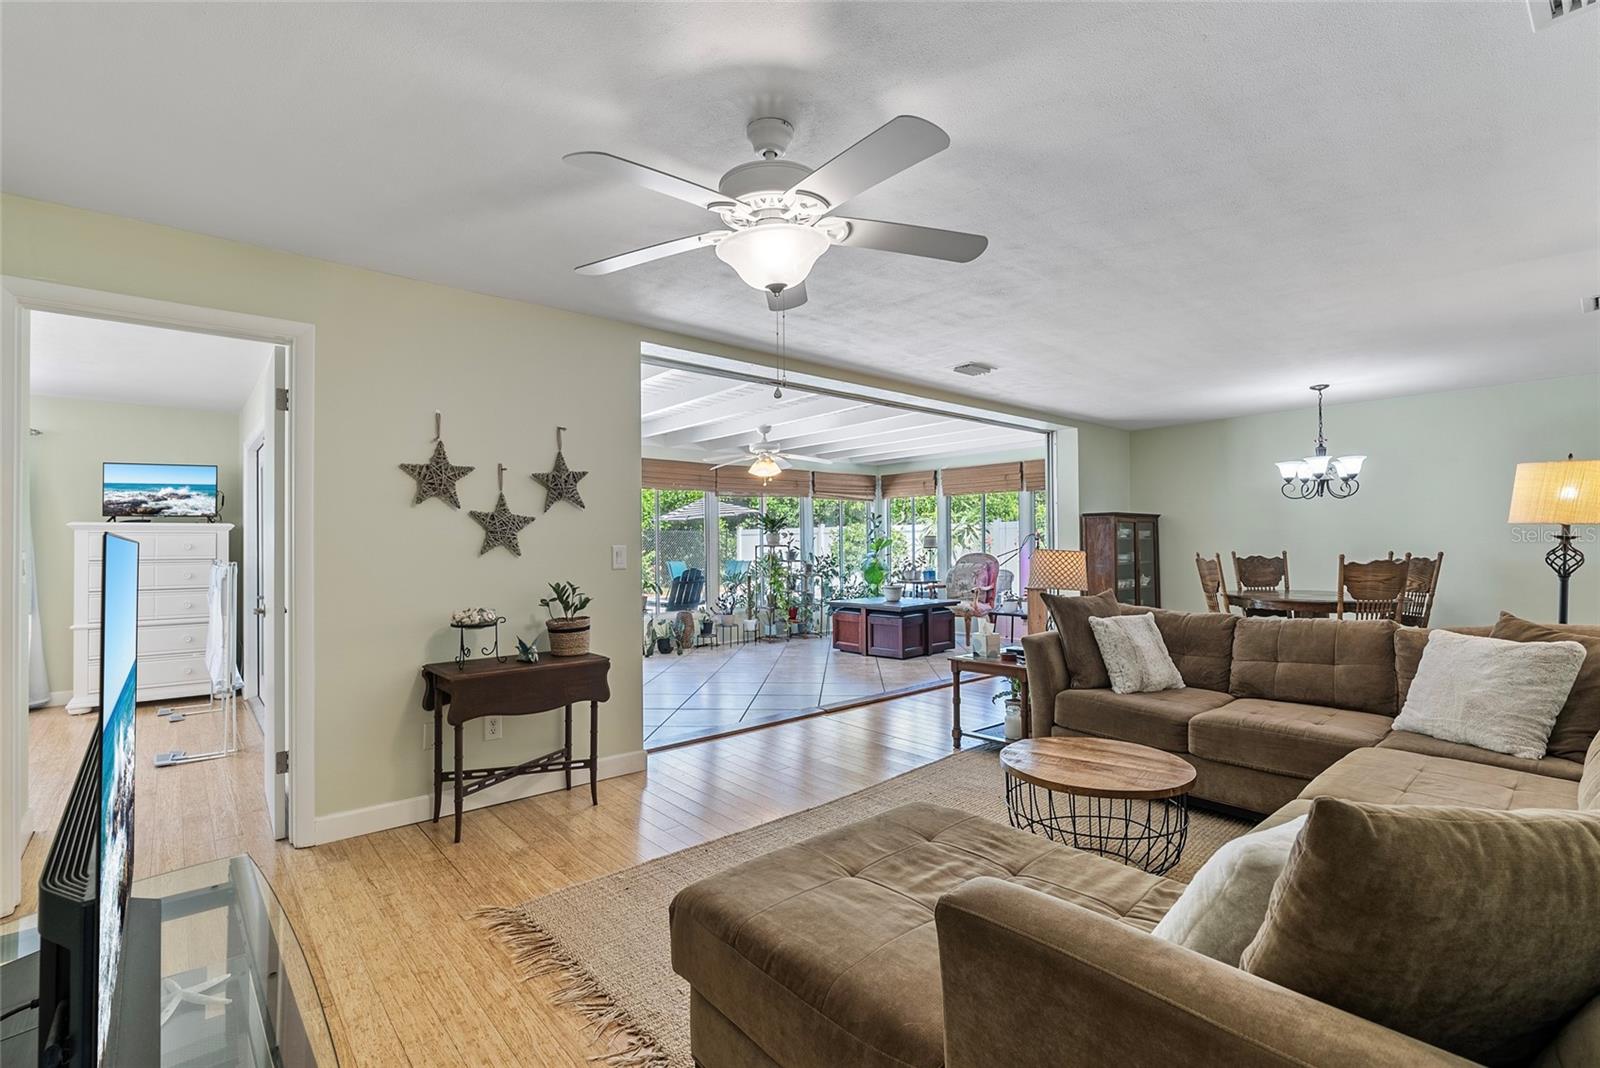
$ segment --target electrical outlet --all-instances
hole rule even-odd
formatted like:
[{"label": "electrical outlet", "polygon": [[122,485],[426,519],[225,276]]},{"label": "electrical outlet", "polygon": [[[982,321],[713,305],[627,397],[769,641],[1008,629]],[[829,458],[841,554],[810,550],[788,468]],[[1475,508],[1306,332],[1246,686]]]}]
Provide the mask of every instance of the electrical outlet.
[{"label": "electrical outlet", "polygon": [[502,717],[498,716],[485,717],[484,724],[484,740],[489,741],[499,740],[503,738],[503,726]]},{"label": "electrical outlet", "polygon": [[625,570],[627,567],[627,557],[626,550],[624,545],[612,545],[611,550],[611,565],[613,570]]}]

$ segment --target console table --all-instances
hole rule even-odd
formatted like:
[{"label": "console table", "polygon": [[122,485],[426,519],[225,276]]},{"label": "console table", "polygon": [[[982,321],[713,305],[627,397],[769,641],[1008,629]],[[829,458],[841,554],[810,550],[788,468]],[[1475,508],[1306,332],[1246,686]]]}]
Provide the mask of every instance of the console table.
[{"label": "console table", "polygon": [[[454,842],[460,842],[464,797],[521,775],[561,771],[570,791],[573,769],[588,769],[592,805],[597,803],[597,760],[598,704],[609,699],[609,658],[592,653],[571,657],[548,657],[536,663],[498,662],[493,659],[468,661],[459,666],[451,660],[422,667],[424,683],[423,708],[434,713],[434,823],[439,820],[444,783],[454,784]],[[565,709],[563,746],[516,765],[463,769],[463,726],[467,721],[488,716],[521,716],[560,709]],[[586,759],[573,760],[573,705],[587,701],[589,705],[589,747]],[[447,719],[454,731],[454,771],[443,768],[443,724]]]},{"label": "console table", "polygon": [[960,602],[953,599],[905,598],[892,602],[879,597],[829,601],[833,614],[833,647],[841,651],[900,659],[924,656],[954,648],[954,617],[949,607]]}]

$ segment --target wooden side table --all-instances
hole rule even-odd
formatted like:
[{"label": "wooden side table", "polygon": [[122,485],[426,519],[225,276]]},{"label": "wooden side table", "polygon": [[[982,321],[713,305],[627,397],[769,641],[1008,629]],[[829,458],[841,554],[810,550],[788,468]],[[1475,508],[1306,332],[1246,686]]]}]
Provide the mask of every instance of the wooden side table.
[{"label": "wooden side table", "polygon": [[1018,681],[1022,704],[1022,738],[1031,736],[1031,710],[1028,693],[1026,667],[1022,662],[1006,661],[996,657],[982,657],[969,654],[948,658],[953,680],[952,701],[952,747],[959,749],[961,738],[966,737],[988,741],[1006,742],[1003,721],[968,731],[961,727],[961,684],[963,671],[973,675],[1008,678]]},{"label": "wooden side table", "polygon": [[[422,708],[434,713],[434,823],[439,821],[444,783],[453,783],[455,825],[453,841],[460,842],[464,797],[520,775],[562,771],[567,789],[571,790],[573,769],[588,769],[592,805],[597,803],[597,760],[598,704],[609,699],[609,659],[594,653],[575,657],[547,657],[533,664],[511,661],[501,664],[492,659],[469,661],[459,667],[453,662],[430,663],[421,669],[425,685]],[[463,769],[463,725],[470,720],[490,716],[521,716],[556,710],[565,709],[563,746],[514,766]],[[573,705],[589,702],[589,747],[586,759],[573,760]],[[447,773],[443,766],[443,725],[447,718],[454,731],[454,770]]]}]

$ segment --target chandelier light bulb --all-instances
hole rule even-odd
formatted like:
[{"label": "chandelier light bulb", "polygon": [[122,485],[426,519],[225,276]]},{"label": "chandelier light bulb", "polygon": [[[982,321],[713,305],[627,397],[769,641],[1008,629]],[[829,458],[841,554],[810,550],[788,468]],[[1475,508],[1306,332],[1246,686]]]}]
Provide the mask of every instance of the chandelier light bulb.
[{"label": "chandelier light bulb", "polygon": [[749,474],[764,481],[772,479],[781,473],[782,469],[770,455],[764,453],[759,455],[748,469]]},{"label": "chandelier light bulb", "polygon": [[815,262],[832,243],[827,235],[814,227],[791,223],[769,222],[735,232],[716,245],[716,256],[734,269],[745,283],[753,288],[769,292],[780,292],[804,281]]}]

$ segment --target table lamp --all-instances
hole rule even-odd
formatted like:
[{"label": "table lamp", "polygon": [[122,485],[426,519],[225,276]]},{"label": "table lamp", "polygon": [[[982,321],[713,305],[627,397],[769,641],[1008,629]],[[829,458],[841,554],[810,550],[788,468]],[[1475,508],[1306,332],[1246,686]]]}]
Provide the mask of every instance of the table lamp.
[{"label": "table lamp", "polygon": [[1568,623],[1568,581],[1583,563],[1585,555],[1573,545],[1572,524],[1600,524],[1600,460],[1574,460],[1570,454],[1564,461],[1518,463],[1516,469],[1508,522],[1514,524],[1560,525],[1556,544],[1544,558],[1559,579],[1559,623]]},{"label": "table lamp", "polygon": [[1040,593],[1050,590],[1067,590],[1083,592],[1087,589],[1087,565],[1086,554],[1080,550],[1036,548],[1029,558],[1028,601],[1028,634],[1037,633],[1046,629],[1047,612]]}]

